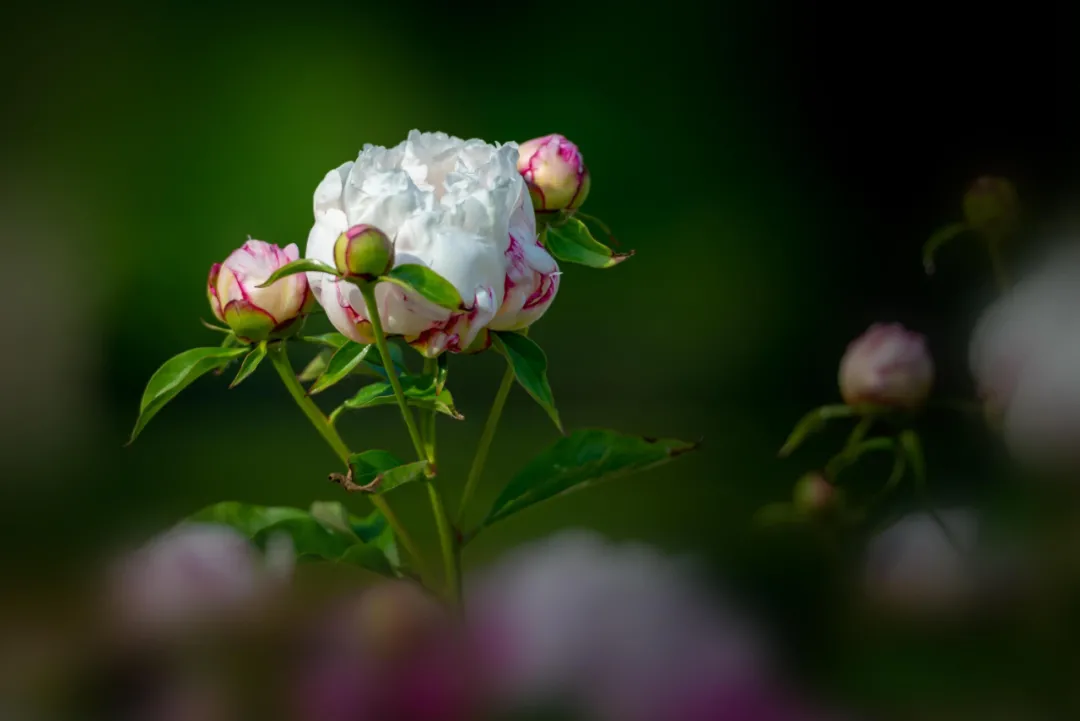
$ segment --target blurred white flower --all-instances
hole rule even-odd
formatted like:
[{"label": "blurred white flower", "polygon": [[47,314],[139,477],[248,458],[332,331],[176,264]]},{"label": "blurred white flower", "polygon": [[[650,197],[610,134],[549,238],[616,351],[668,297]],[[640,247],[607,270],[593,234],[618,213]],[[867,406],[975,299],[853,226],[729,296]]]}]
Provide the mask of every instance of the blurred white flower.
[{"label": "blurred white flower", "polygon": [[979,523],[974,511],[967,509],[954,509],[940,512],[939,517],[949,533],[928,513],[914,513],[904,517],[872,539],[867,549],[866,566],[867,589],[872,598],[893,607],[915,610],[934,610],[950,608],[969,599],[976,589],[978,573],[973,560],[978,539]]},{"label": "blurred white flower", "polygon": [[138,631],[155,631],[237,619],[261,607],[291,579],[294,562],[292,541],[286,536],[274,537],[269,543],[265,554],[260,554],[245,537],[228,527],[210,524],[184,524],[154,539],[120,563],[112,590],[119,617],[124,625]]},{"label": "blurred white flower", "polygon": [[566,532],[546,541],[514,550],[469,586],[467,607],[493,691],[503,706],[520,709],[556,703],[575,711],[584,718],[617,721],[739,721],[801,718],[770,676],[761,639],[743,617],[712,597],[688,569],[649,547],[633,544],[613,544],[590,532]]},{"label": "blurred white flower", "polygon": [[933,382],[934,368],[923,337],[907,330],[899,324],[877,324],[873,325],[863,334],[850,343],[841,361],[838,380],[843,400],[850,405],[864,405],[868,404],[905,409],[918,408],[925,403]]},{"label": "blurred white flower", "polygon": [[1080,260],[1080,245],[1072,244],[1058,249],[1031,273],[987,309],[975,328],[970,345],[970,366],[980,394],[992,416],[1001,420],[1006,443],[1017,457],[1033,463],[1075,462],[1080,459],[1080,342]]},{"label": "blurred white flower", "polygon": [[[367,144],[357,158],[328,173],[316,189],[314,199],[315,224],[309,235],[306,256],[334,265],[334,243],[348,228],[364,224],[380,229],[393,240],[395,265],[420,263],[452,282],[465,304],[460,311],[448,311],[384,282],[375,289],[382,322],[388,334],[401,336],[428,356],[465,350],[484,329],[509,330],[524,328],[539,318],[552,301],[558,286],[557,263],[538,242],[533,208],[525,182],[517,170],[517,144],[492,145],[480,140],[464,140],[441,133],[423,133],[413,130],[406,141],[390,149]],[[307,275],[315,295],[336,328],[354,341],[368,343],[374,341],[362,295],[355,285],[321,273]]]}]

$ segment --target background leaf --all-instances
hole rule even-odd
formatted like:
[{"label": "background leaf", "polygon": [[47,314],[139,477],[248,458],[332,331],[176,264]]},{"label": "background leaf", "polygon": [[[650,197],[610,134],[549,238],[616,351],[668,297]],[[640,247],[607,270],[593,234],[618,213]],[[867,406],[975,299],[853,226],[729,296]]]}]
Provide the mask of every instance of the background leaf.
[{"label": "background leaf", "polygon": [[488,526],[535,504],[555,496],[659,465],[695,448],[697,444],[671,439],[653,439],[621,434],[610,430],[591,429],[576,431],[556,443],[536,457],[508,483],[495,502],[483,526]]},{"label": "background leaf", "polygon": [[234,502],[225,502],[211,506],[192,515],[188,520],[194,522],[222,524],[235,529],[261,548],[265,548],[270,539],[277,534],[287,534],[292,540],[298,561],[324,561],[346,563],[364,568],[383,575],[394,575],[395,559],[391,559],[377,544],[365,542],[343,519],[340,523],[332,521],[336,510],[330,506],[319,507],[320,515],[290,507],[267,507]]},{"label": "background leaf", "polygon": [[267,352],[267,344],[263,341],[250,351],[244,359],[236,376],[228,388],[235,388],[254,372],[266,356]]},{"label": "background leaf", "polygon": [[258,288],[265,288],[282,278],[304,272],[322,272],[337,276],[339,275],[336,269],[320,261],[309,258],[302,258],[286,264],[282,266],[272,273]]},{"label": "background leaf", "polygon": [[330,359],[326,370],[308,390],[309,395],[314,395],[331,387],[352,373],[354,369],[364,361],[372,347],[371,345],[361,344],[349,341],[339,348]]},{"label": "background leaf", "polygon": [[433,303],[449,310],[461,310],[463,305],[462,298],[454,285],[431,269],[418,264],[404,264],[395,267],[386,275],[379,279],[392,282],[407,290],[411,290]]},{"label": "background leaf", "polygon": [[153,417],[173,398],[185,388],[204,374],[221,366],[247,352],[247,347],[233,348],[214,347],[210,348],[196,348],[185,351],[165,362],[151,377],[141,399],[140,412],[128,443],[133,442]]},{"label": "background leaf", "polygon": [[547,377],[547,359],[542,349],[533,341],[520,333],[508,332],[493,332],[495,346],[503,353],[514,372],[517,381],[547,413],[560,432],[564,431],[554,402],[553,395]]},{"label": "background leaf", "polygon": [[543,234],[543,244],[554,257],[561,261],[579,264],[594,268],[609,268],[631,257],[633,253],[616,253],[606,245],[595,239],[585,224],[577,218],[570,218],[561,225],[550,227]]}]

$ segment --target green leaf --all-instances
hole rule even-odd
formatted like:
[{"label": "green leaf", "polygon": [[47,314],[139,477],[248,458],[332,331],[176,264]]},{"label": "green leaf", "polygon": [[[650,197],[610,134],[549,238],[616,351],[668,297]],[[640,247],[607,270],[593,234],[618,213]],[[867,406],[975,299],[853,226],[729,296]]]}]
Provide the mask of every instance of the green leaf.
[{"label": "green leaf", "polygon": [[244,381],[252,374],[267,355],[267,346],[266,342],[262,342],[253,348],[244,359],[236,376],[228,388],[234,388]]},{"label": "green leaf", "polygon": [[[432,408],[457,420],[465,418],[455,408],[453,398],[449,390],[445,388],[437,394],[430,378],[406,375],[399,378],[407,401],[410,406],[428,410]],[[396,400],[392,387],[389,382],[380,381],[364,386],[355,396],[345,401],[341,408],[351,410],[377,406],[395,404]]]},{"label": "green leaf", "polygon": [[495,347],[503,353],[514,372],[517,381],[547,413],[558,429],[562,433],[563,429],[547,377],[547,359],[542,349],[528,337],[516,332],[493,332]]},{"label": "green leaf", "polygon": [[[354,370],[355,374],[384,379],[388,379],[380,354],[376,352],[371,352],[362,364]],[[409,373],[404,354],[400,346],[392,340],[388,344],[393,365],[399,377]]]},{"label": "green leaf", "polygon": [[185,351],[165,362],[151,377],[141,399],[139,416],[132,432],[129,444],[134,441],[153,417],[173,398],[189,385],[203,375],[246,353],[248,347],[234,348],[213,347],[211,348],[196,348]]},{"label": "green leaf", "polygon": [[349,466],[352,473],[352,482],[359,486],[363,486],[368,493],[382,494],[408,483],[427,479],[428,461],[404,463],[391,453],[380,450],[369,450],[349,457]]},{"label": "green leaf", "polygon": [[427,300],[441,307],[451,310],[461,310],[463,306],[462,298],[454,285],[431,269],[418,264],[405,264],[394,267],[386,276],[381,276],[379,280],[393,283],[405,289],[418,294]]},{"label": "green leaf", "polygon": [[807,437],[824,429],[827,421],[833,419],[855,416],[856,409],[846,405],[837,404],[819,407],[809,412],[798,422],[780,450],[778,456],[787,457],[797,449]]},{"label": "green leaf", "polygon": [[497,499],[483,526],[488,526],[535,504],[561,494],[577,490],[665,463],[686,452],[694,449],[697,444],[671,439],[653,439],[622,434],[607,430],[592,429],[576,431],[562,439],[536,457],[509,482]]},{"label": "green leaf", "polygon": [[349,340],[343,334],[336,332],[332,332],[311,336],[298,336],[297,340],[308,343],[325,346],[335,350],[345,344]]},{"label": "green leaf", "polygon": [[340,529],[333,523],[328,523],[326,509],[321,518],[297,508],[259,506],[235,502],[226,502],[207,507],[188,518],[190,522],[212,523],[230,526],[264,549],[272,537],[278,534],[286,534],[291,538],[298,560],[340,562],[359,566],[384,575],[394,575],[391,560],[377,545],[365,542],[345,524]]},{"label": "green leaf", "polygon": [[309,272],[323,272],[336,276],[340,276],[336,269],[318,260],[307,258],[302,258],[286,264],[274,271],[267,280],[260,285],[255,287],[261,288],[265,288],[282,278],[300,273]]},{"label": "green leaf", "polygon": [[371,345],[358,344],[350,341],[341,346],[330,359],[327,369],[308,390],[308,395],[315,395],[335,385],[351,373],[365,359],[372,347]]},{"label": "green leaf", "polygon": [[376,510],[361,520],[350,516],[350,523],[355,534],[365,543],[379,548],[389,560],[394,569],[400,569],[402,565],[395,538],[392,528],[380,511]]},{"label": "green leaf", "polygon": [[329,348],[323,348],[305,367],[298,375],[297,378],[301,383],[308,383],[313,381],[324,373],[333,354],[333,350]]},{"label": "green leaf", "polygon": [[616,253],[609,247],[594,238],[586,225],[578,218],[570,218],[563,224],[548,228],[543,235],[543,242],[548,251],[560,261],[575,263],[595,268],[609,268],[631,257],[633,253]]},{"label": "green leaf", "polygon": [[935,256],[942,246],[971,229],[966,223],[952,223],[941,228],[928,239],[923,248],[923,263],[926,274],[931,276],[935,271]]}]

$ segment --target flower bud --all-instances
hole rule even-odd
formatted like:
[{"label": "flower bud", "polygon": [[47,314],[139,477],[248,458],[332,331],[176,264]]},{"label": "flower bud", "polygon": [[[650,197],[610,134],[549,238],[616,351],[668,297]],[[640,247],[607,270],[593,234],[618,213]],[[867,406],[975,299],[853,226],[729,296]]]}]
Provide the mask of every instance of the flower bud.
[{"label": "flower bud", "polygon": [[518,170],[526,181],[535,211],[547,211],[572,210],[581,206],[587,197],[591,183],[590,176],[578,147],[562,135],[554,134],[524,142],[519,149]]},{"label": "flower bud", "polygon": [[298,329],[303,317],[311,307],[311,296],[305,274],[301,273],[283,278],[266,288],[259,287],[276,270],[299,257],[298,247],[293,243],[284,249],[262,241],[250,240],[221,263],[213,264],[208,281],[208,298],[215,317],[229,325],[239,339],[255,344],[269,338],[283,337]]},{"label": "flower bud", "polygon": [[875,405],[908,410],[918,409],[926,402],[933,381],[934,367],[923,337],[907,330],[899,324],[875,324],[849,345],[841,361],[839,372],[839,386],[844,401],[850,406]]},{"label": "flower bud", "polygon": [[1011,182],[1004,178],[984,176],[977,179],[965,195],[963,202],[964,215],[968,224],[982,232],[997,235],[1006,234],[1014,230],[1018,220],[1019,204],[1015,188]]},{"label": "flower bud", "polygon": [[348,277],[359,278],[370,281],[387,272],[393,267],[394,255],[393,242],[379,229],[371,225],[360,224],[351,227],[339,236],[334,247],[334,259],[337,270]]},{"label": "flower bud", "polygon": [[818,516],[828,512],[839,503],[841,491],[829,482],[819,473],[809,473],[804,476],[796,483],[793,494],[793,499],[796,510],[804,514],[812,516]]}]

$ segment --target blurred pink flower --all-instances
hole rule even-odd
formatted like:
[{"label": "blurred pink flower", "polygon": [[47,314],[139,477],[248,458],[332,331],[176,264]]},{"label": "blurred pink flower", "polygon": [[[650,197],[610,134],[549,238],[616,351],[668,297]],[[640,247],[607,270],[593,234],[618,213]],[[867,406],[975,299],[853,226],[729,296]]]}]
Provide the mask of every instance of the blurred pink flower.
[{"label": "blurred pink flower", "polygon": [[771,671],[761,639],[742,615],[711,596],[686,567],[644,545],[610,543],[592,532],[566,532],[551,539],[515,550],[486,572],[470,588],[467,609],[481,660],[482,677],[496,705],[509,710],[555,705],[596,721],[776,721],[806,718],[800,705],[789,699]]},{"label": "blurred pink flower", "polygon": [[842,359],[839,372],[839,384],[843,400],[850,405],[870,404],[903,409],[916,409],[925,403],[933,382],[934,368],[923,337],[895,324],[875,324],[849,345]]}]

